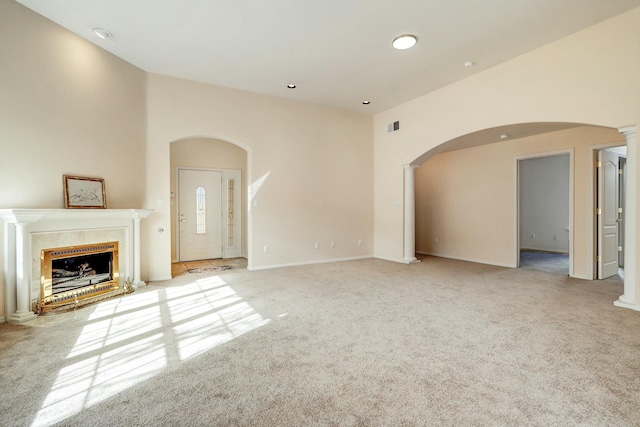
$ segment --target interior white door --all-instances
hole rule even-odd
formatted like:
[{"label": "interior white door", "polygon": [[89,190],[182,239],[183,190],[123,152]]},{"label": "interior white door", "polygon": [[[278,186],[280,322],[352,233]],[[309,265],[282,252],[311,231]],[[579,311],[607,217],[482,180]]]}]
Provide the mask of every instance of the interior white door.
[{"label": "interior white door", "polygon": [[599,167],[597,168],[598,184],[598,209],[597,213],[598,233],[598,278],[603,279],[618,274],[618,161],[618,155],[612,152],[601,150],[598,154]]},{"label": "interior white door", "polygon": [[179,228],[179,257],[180,261],[222,258],[222,218],[221,193],[222,173],[215,171],[180,169],[178,175],[179,183],[179,210],[178,214]]}]

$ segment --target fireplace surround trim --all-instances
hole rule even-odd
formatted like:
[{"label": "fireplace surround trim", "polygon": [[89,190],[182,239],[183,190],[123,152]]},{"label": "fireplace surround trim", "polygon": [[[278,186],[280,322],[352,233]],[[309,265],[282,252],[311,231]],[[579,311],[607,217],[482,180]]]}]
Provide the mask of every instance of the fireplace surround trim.
[{"label": "fireplace surround trim", "polygon": [[52,209],[0,209],[0,217],[4,223],[4,269],[6,312],[9,322],[22,322],[36,318],[32,308],[33,297],[31,287],[32,277],[32,236],[39,234],[73,232],[112,229],[125,229],[127,242],[125,258],[130,270],[133,288],[146,285],[140,278],[140,221],[148,216],[154,211],[145,209],[110,209],[88,210]]}]

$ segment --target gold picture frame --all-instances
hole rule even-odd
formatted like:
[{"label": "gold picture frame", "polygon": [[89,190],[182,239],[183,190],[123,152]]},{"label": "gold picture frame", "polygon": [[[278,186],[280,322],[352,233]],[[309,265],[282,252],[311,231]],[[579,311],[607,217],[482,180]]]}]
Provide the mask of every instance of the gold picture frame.
[{"label": "gold picture frame", "polygon": [[65,208],[82,209],[106,209],[106,201],[105,184],[104,179],[100,178],[84,177],[68,175],[63,175],[64,187]]}]

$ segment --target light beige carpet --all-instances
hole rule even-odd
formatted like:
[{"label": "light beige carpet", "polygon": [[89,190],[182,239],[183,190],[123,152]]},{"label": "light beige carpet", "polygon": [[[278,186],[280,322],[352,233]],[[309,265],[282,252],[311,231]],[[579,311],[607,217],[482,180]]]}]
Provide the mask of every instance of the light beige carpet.
[{"label": "light beige carpet", "polygon": [[422,264],[402,265],[375,259],[261,271],[232,270],[216,273],[186,275],[167,282],[155,283],[130,295],[47,320],[47,326],[0,325],[0,426],[68,425],[73,426],[154,425],[360,426],[433,425],[469,426],[518,425],[640,425],[640,313],[615,307],[611,304],[623,292],[620,279],[589,282],[532,270],[515,270],[428,257]]}]

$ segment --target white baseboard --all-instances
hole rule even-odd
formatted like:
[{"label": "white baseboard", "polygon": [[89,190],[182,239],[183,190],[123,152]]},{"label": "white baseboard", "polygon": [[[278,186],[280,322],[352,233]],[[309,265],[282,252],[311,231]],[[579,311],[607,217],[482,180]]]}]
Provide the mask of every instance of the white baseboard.
[{"label": "white baseboard", "polygon": [[431,256],[462,261],[470,262],[489,265],[501,267],[512,268],[516,268],[515,265],[500,263],[492,262],[485,260],[463,257],[453,256],[437,253],[418,251],[415,252],[419,254]]},{"label": "white baseboard", "polygon": [[376,255],[374,255],[374,258],[392,262],[407,264],[407,262],[402,259],[388,257]]},{"label": "white baseboard", "polygon": [[522,251],[536,252],[543,253],[549,253],[554,254],[569,255],[569,252],[550,249],[530,248],[526,248],[524,247],[519,249]]},{"label": "white baseboard", "polygon": [[575,275],[575,274],[569,277],[583,280],[589,280],[589,281],[593,280],[592,278],[587,276],[581,275]]},{"label": "white baseboard", "polygon": [[152,277],[145,280],[143,281],[147,284],[151,283],[149,282],[162,281],[171,280],[172,278],[172,276],[160,276],[158,277]]},{"label": "white baseboard", "polygon": [[640,306],[634,304],[630,304],[619,300],[615,300],[613,304],[615,306],[629,309],[637,311],[640,311]]},{"label": "white baseboard", "polygon": [[369,254],[364,256],[350,257],[321,260],[307,261],[303,262],[280,264],[253,267],[255,266],[247,267],[247,270],[254,271],[270,269],[288,267],[309,265],[348,261],[358,260],[372,258]]}]

